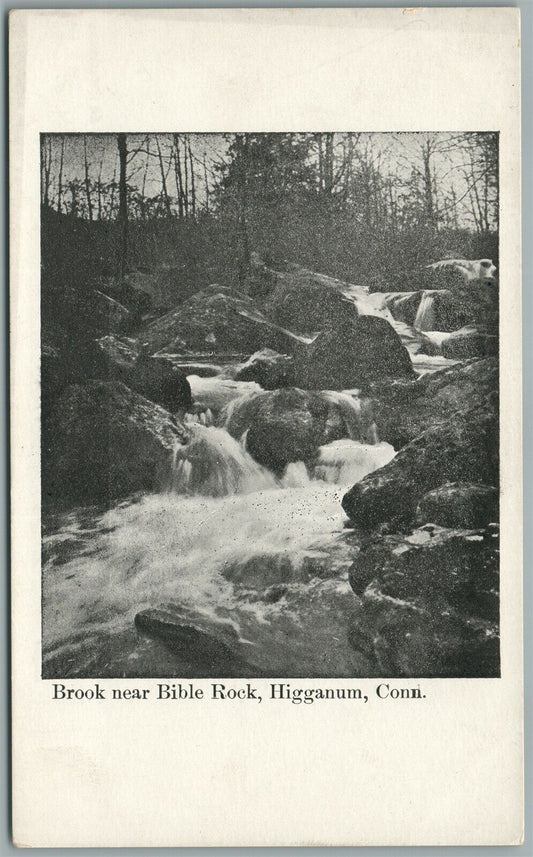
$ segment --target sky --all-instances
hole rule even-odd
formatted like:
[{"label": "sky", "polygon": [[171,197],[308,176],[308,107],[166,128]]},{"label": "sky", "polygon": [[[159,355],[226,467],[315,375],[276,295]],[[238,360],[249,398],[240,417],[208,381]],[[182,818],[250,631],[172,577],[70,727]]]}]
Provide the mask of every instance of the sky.
[{"label": "sky", "polygon": [[[90,177],[95,182],[100,175],[103,182],[110,182],[114,176],[118,182],[119,166],[116,134],[50,135],[52,159],[52,198],[57,192],[57,180],[61,147],[64,139],[63,185],[74,179],[84,180],[84,150],[86,145]],[[173,165],[169,165],[169,154],[172,144],[172,134],[150,134],[150,150],[146,148],[147,134],[127,134],[127,143],[130,154],[128,169],[128,183],[140,189],[145,180],[145,195],[154,197],[161,192],[161,174],[155,139],[159,140],[165,169],[168,173],[168,191],[171,196],[177,196]],[[362,147],[370,145],[374,158],[380,158],[382,173],[407,179],[413,164],[421,165],[419,151],[423,133],[385,133],[363,133],[358,144]],[[188,137],[193,157],[197,201],[200,206],[205,202],[205,174],[211,188],[216,175],[215,164],[227,158],[228,135],[189,133]],[[436,135],[446,152],[434,154],[433,163],[441,186],[450,192],[452,185],[459,199],[469,188],[459,168],[463,156],[456,147],[447,145],[454,135],[442,132]],[[468,198],[462,205],[461,225],[471,225],[471,217],[468,212]],[[341,135],[335,135],[340,141]]]}]

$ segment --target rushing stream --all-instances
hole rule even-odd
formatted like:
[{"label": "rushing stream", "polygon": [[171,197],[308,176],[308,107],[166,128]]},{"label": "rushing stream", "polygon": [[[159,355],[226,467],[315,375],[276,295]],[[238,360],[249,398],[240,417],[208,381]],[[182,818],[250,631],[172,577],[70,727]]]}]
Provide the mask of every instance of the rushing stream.
[{"label": "rushing stream", "polygon": [[201,623],[213,633],[234,628],[236,661],[245,660],[257,671],[273,674],[352,674],[358,657],[346,643],[346,624],[356,604],[345,575],[350,562],[349,537],[340,501],[346,488],[392,458],[395,450],[387,443],[364,444],[346,438],[321,447],[313,473],[302,462],[289,465],[280,481],[259,464],[222,428],[196,426],[189,445],[177,449],[166,491],[118,506],[102,515],[74,512],[62,519],[61,526],[43,540],[45,558],[43,573],[44,672],[79,675],[149,675],[159,668],[162,675],[208,671],[209,664],[186,665],[162,650],[160,642],[135,636],[133,621],[137,612],[169,603],[180,606],[180,616]]},{"label": "rushing stream", "polygon": [[[344,423],[345,438],[321,446],[313,463],[293,462],[278,477],[257,463],[247,451],[247,430],[233,438],[227,430],[261,388],[256,382],[237,382],[221,374],[213,376],[188,375],[197,412],[189,418],[190,442],[176,448],[162,492],[129,500],[108,511],[81,509],[54,519],[43,539],[43,676],[53,677],[253,675],[332,676],[368,675],[369,665],[349,644],[348,631],[359,605],[347,581],[347,571],[358,548],[354,533],[347,527],[340,501],[347,488],[390,461],[396,453],[389,444],[379,442],[375,425],[354,391],[320,393]],[[419,355],[415,330],[391,315],[392,304],[405,302],[411,294],[374,294],[353,286],[343,292],[358,304],[359,312],[387,317],[404,341],[419,374],[452,363],[439,356]],[[178,636],[184,627],[195,640],[211,641],[211,655],[191,654]],[[432,322],[432,294],[423,294],[415,321],[425,330]],[[151,611],[145,620],[134,622],[142,611]],[[164,611],[154,617],[153,611],[164,605]],[[217,661],[216,646],[225,656]]]}]

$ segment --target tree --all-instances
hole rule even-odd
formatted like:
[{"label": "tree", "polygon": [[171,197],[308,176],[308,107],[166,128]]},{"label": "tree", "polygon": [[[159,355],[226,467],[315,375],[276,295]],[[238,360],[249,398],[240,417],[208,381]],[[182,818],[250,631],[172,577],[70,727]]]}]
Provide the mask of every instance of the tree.
[{"label": "tree", "polygon": [[119,204],[118,219],[120,224],[121,236],[119,262],[119,271],[122,278],[125,276],[126,270],[128,246],[128,211],[127,188],[127,163],[128,155],[126,134],[120,132],[117,137],[120,170],[119,179]]}]

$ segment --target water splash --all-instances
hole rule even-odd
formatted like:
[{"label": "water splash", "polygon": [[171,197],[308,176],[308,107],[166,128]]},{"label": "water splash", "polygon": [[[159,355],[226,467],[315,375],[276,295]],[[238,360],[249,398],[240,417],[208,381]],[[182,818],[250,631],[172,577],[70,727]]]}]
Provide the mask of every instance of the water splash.
[{"label": "water splash", "polygon": [[395,457],[395,450],[391,445],[385,442],[379,442],[375,444],[361,444],[352,440],[342,439],[323,446],[319,450],[318,461],[314,469],[314,478],[323,480],[330,484],[350,486],[362,480],[365,476],[390,462]]},{"label": "water splash", "polygon": [[192,437],[186,445],[177,447],[174,452],[170,482],[167,489],[178,494],[189,494],[216,497],[221,497],[234,494],[244,494],[278,488],[278,484],[274,476],[259,464],[246,452],[245,444],[237,442],[223,429],[198,425],[192,428]]},{"label": "water splash", "polygon": [[435,329],[435,292],[433,291],[427,290],[423,292],[414,322],[414,327],[422,331],[430,331]]},{"label": "water splash", "polygon": [[213,377],[200,377],[196,375],[189,375],[188,379],[191,389],[193,399],[197,408],[203,410],[210,409],[213,414],[217,414],[225,407],[234,400],[249,396],[255,393],[262,392],[262,387],[255,382],[237,381],[217,376]]}]

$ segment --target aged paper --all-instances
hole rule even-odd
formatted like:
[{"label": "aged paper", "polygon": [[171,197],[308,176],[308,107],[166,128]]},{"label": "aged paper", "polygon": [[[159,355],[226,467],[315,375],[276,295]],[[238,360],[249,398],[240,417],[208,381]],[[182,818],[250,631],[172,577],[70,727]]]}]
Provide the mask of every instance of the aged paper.
[{"label": "aged paper", "polygon": [[463,9],[16,11],[10,17],[11,375],[13,600],[13,830],[20,846],[519,845],[523,831],[522,692],[519,12],[503,7]]}]

